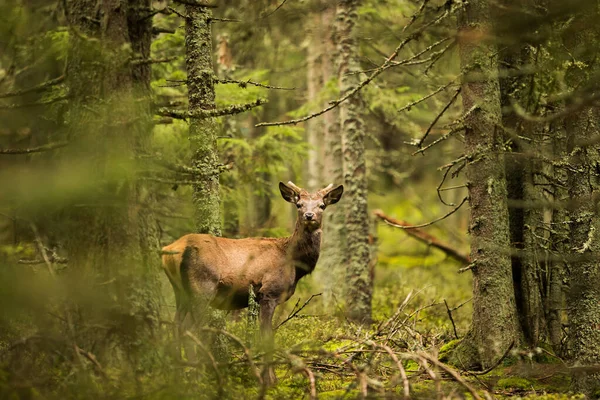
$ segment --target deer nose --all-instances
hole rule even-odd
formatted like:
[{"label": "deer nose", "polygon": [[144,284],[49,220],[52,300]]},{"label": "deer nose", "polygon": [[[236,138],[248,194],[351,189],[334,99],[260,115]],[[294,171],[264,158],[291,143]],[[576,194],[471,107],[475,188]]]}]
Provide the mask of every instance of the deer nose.
[{"label": "deer nose", "polygon": [[314,213],[310,212],[308,212],[304,214],[305,218],[308,220],[312,220],[314,216]]}]

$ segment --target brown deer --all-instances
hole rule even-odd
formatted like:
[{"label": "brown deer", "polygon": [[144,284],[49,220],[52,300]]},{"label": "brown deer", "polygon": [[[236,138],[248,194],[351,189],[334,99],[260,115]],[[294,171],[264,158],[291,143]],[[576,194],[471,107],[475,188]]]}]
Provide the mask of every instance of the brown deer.
[{"label": "brown deer", "polygon": [[[257,238],[231,239],[202,234],[189,234],[163,248],[163,267],[174,289],[176,298],[176,324],[181,326],[189,313],[196,324],[200,324],[209,307],[226,310],[247,308],[249,300],[249,287],[253,287],[260,309],[259,314],[262,339],[272,345],[272,318],[276,306],[288,300],[294,293],[297,284],[300,279],[313,271],[319,257],[322,231],[321,227],[323,210],[341,199],[343,192],[342,184],[334,188],[332,184],[314,193],[310,193],[290,182],[286,184],[280,182],[279,187],[282,197],[297,207],[298,211],[294,234],[284,238]],[[272,382],[274,376],[271,370],[265,378]]]}]

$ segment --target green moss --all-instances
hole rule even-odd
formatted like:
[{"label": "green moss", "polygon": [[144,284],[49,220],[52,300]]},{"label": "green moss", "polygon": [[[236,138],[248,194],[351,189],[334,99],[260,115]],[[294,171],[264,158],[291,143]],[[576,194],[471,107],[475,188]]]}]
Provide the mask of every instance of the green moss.
[{"label": "green moss", "polygon": [[440,348],[439,355],[439,360],[443,362],[447,362],[449,360],[450,356],[450,355],[456,348],[461,341],[461,339],[457,339],[449,342],[444,345]]},{"label": "green moss", "polygon": [[507,378],[503,378],[497,381],[497,387],[503,389],[512,389],[529,390],[536,386],[535,382],[525,378],[519,377],[509,377]]},{"label": "green moss", "polygon": [[338,399],[342,398],[353,399],[358,397],[359,393],[357,389],[355,389],[348,391],[345,389],[340,389],[338,390],[333,390],[319,393],[319,399],[327,400],[330,399]]}]

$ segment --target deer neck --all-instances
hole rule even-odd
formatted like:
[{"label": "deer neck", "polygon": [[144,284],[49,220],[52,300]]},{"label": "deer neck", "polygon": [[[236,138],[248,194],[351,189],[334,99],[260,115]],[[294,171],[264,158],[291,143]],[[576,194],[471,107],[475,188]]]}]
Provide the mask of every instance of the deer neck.
[{"label": "deer neck", "polygon": [[308,230],[299,218],[296,223],[296,227],[294,232],[290,239],[289,255],[291,258],[296,271],[296,281],[297,281],[304,276],[311,273],[314,270],[319,257],[320,252],[322,229]]}]

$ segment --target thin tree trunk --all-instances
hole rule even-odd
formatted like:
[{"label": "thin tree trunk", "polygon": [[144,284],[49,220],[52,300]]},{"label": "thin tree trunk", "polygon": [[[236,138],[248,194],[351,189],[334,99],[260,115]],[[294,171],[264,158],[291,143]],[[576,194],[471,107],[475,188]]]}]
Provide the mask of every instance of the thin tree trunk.
[{"label": "thin tree trunk", "polygon": [[458,347],[456,354],[457,361],[468,367],[487,367],[493,364],[514,341],[519,341],[517,312],[512,282],[511,262],[509,253],[510,245],[506,181],[502,148],[500,93],[498,80],[494,78],[498,72],[497,59],[489,56],[498,52],[493,44],[481,42],[491,30],[491,17],[489,7],[486,0],[472,0],[462,11],[458,21],[461,68],[473,72],[465,77],[462,86],[463,109],[469,114],[466,119],[465,146],[468,162],[467,173],[470,207],[471,258],[473,262],[473,317],[471,330]]},{"label": "thin tree trunk", "polygon": [[[219,182],[217,143],[217,124],[214,118],[200,119],[190,119],[189,134],[192,150],[192,166],[204,174],[195,178],[198,183],[194,185],[192,198],[195,214],[195,224],[197,233],[206,233],[221,236],[221,228]],[[186,12],[187,16],[185,28],[186,60],[189,111],[215,109],[214,71],[212,59],[211,8],[193,5],[186,5]]]},{"label": "thin tree trunk", "polygon": [[[369,220],[367,206],[367,184],[365,154],[365,135],[361,113],[363,108],[361,97],[357,94],[340,105],[340,122],[342,134],[342,142],[344,181],[347,193],[346,201],[346,246],[348,257],[346,269],[346,281],[347,287],[346,302],[347,314],[350,320],[369,324],[371,319],[372,283],[369,268],[370,255],[369,238]],[[339,59],[338,74],[340,85],[340,95],[343,96],[359,83],[358,45],[356,27],[358,19],[357,11],[359,0],[343,0],[338,3],[336,22],[338,33],[338,55]]]},{"label": "thin tree trunk", "polygon": [[[322,105],[317,100],[320,92],[323,88],[323,73],[322,64],[325,56],[324,49],[323,35],[325,28],[322,24],[322,20],[320,12],[313,12],[308,19],[309,26],[307,30],[309,35],[309,43],[307,47],[307,102],[311,104],[315,104],[314,108],[320,108]],[[307,165],[307,188],[311,191],[317,190],[323,183],[323,135],[324,121],[320,118],[314,118],[307,121],[306,126],[306,135],[309,146]]]},{"label": "thin tree trunk", "polygon": [[[317,271],[321,277],[318,281],[323,282],[323,300],[327,309],[332,310],[336,302],[341,300],[345,290],[340,283],[345,281],[345,207],[346,203],[343,201],[325,212],[323,243]],[[324,175],[325,183],[340,184],[344,182],[343,171],[342,140],[339,119],[339,110],[335,108],[324,115]],[[323,80],[325,84],[331,80],[337,81],[336,48],[337,36],[334,24],[336,7],[334,2],[329,1],[328,6],[321,15],[321,23],[323,30],[324,46],[324,52],[321,65]]]}]

